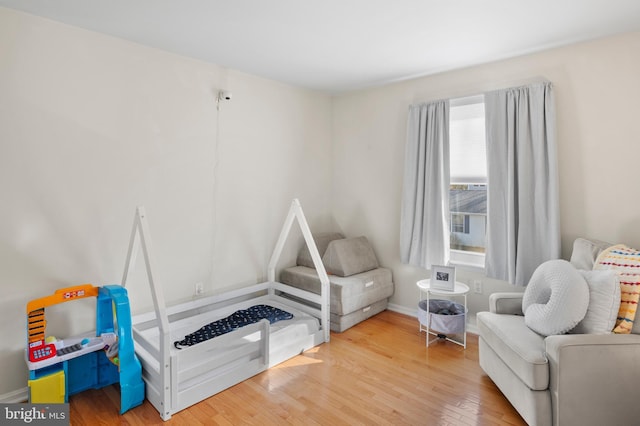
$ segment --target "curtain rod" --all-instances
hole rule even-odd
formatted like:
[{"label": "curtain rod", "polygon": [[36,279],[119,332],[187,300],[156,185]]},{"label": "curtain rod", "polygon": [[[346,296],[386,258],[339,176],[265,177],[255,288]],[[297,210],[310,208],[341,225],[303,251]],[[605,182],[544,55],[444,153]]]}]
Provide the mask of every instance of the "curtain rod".
[{"label": "curtain rod", "polygon": [[442,100],[452,100],[464,98],[469,98],[477,96],[483,96],[485,93],[493,91],[522,87],[538,83],[551,83],[551,81],[545,77],[540,76],[537,76],[526,79],[513,80],[509,82],[503,82],[496,84],[492,87],[484,89],[463,90],[459,93],[448,96],[435,96],[426,100],[416,101],[411,104],[413,105],[417,105],[434,102]]}]

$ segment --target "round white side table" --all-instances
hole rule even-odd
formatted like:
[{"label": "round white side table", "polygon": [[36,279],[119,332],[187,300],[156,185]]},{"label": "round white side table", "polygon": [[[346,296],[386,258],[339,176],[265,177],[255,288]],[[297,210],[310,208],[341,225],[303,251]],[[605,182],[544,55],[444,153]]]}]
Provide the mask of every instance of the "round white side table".
[{"label": "round white side table", "polygon": [[[466,324],[467,320],[467,295],[469,291],[469,287],[464,283],[456,281],[453,290],[449,291],[437,289],[432,289],[430,283],[430,279],[424,279],[417,282],[416,284],[419,290],[419,301],[423,301],[423,295],[426,295],[427,317],[430,315],[428,311],[430,296],[434,295],[453,297],[463,297],[464,315],[464,327],[462,335],[462,341],[458,341],[445,336],[444,337],[447,340],[451,342],[463,346],[466,350],[466,334],[467,328]],[[419,328],[420,332],[424,331],[427,333],[426,346],[433,341],[443,337],[444,333],[439,333],[432,330],[426,325],[419,321]],[[429,334],[436,336],[436,339],[429,340]]]}]

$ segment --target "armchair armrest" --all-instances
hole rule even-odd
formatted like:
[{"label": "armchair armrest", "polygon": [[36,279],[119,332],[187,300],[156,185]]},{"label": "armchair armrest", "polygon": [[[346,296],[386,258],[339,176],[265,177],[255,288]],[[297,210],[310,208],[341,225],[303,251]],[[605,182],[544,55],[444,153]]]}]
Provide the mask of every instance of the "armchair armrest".
[{"label": "armchair armrest", "polygon": [[489,298],[490,312],[500,314],[523,315],[522,308],[522,303],[523,293],[517,292],[500,292],[496,293],[492,293]]},{"label": "armchair armrest", "polygon": [[550,380],[549,388],[552,400],[554,424],[571,424],[590,425],[613,424],[635,424],[640,418],[640,405],[637,400],[637,391],[640,384],[640,335],[579,335],[568,335],[550,336],[545,339],[546,352],[549,364]]}]

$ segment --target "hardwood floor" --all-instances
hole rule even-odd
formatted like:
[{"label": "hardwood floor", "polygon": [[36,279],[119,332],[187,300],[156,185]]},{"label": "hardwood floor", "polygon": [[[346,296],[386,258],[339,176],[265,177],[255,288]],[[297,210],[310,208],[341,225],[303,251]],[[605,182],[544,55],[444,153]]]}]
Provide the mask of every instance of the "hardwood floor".
[{"label": "hardwood floor", "polygon": [[83,392],[70,398],[71,425],[144,425],[160,424],[173,425],[269,425],[273,424],[320,425],[519,425],[526,424],[479,366],[477,336],[468,335],[466,348],[441,340],[425,347],[425,334],[418,331],[417,319],[390,311],[386,311],[340,334],[332,332],[330,343],[319,346],[174,415],[168,422],[162,422],[157,411],[148,401],[120,416],[119,411],[119,392],[116,386]]}]

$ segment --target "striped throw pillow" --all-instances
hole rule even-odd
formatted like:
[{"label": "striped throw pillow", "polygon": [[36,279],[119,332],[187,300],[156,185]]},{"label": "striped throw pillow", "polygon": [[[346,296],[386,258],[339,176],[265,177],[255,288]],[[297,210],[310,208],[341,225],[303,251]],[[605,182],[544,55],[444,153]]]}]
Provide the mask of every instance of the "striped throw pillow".
[{"label": "striped throw pillow", "polygon": [[630,334],[635,319],[637,307],[640,296],[640,251],[629,247],[625,245],[619,244],[606,249],[597,257],[593,270],[600,270],[607,269],[615,271],[619,276],[621,291],[621,302],[615,326],[612,332],[620,334]]}]

